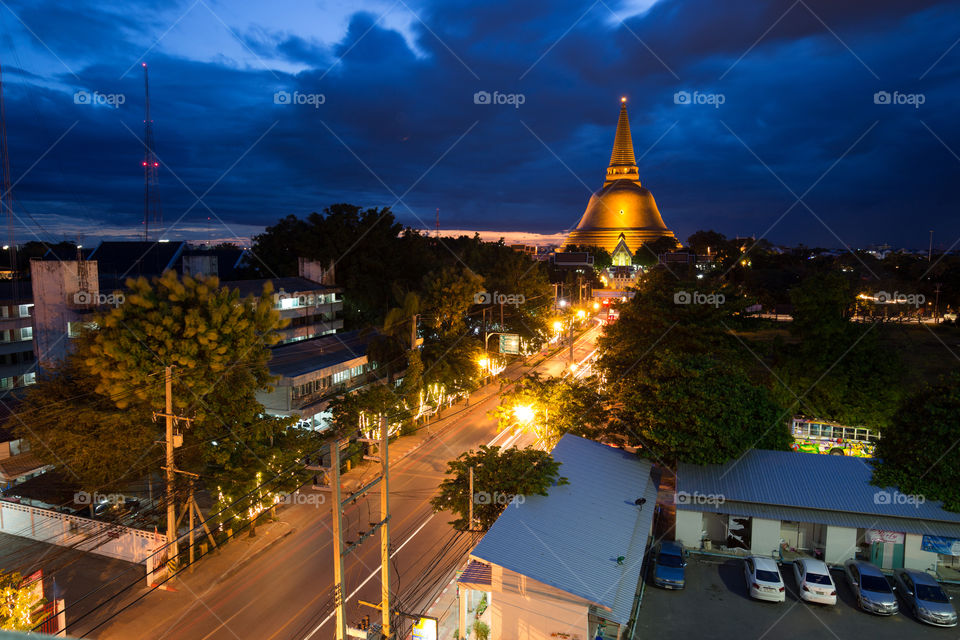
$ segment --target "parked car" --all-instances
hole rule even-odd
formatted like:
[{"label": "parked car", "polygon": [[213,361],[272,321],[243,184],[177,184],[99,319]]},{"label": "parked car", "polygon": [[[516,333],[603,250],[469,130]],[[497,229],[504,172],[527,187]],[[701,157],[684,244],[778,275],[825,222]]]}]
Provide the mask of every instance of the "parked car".
[{"label": "parked car", "polygon": [[951,599],[942,589],[935,579],[927,573],[915,570],[905,569],[897,569],[894,575],[899,594],[918,620],[931,625],[946,627],[952,627],[957,625],[957,613],[950,601]]},{"label": "parked car", "polygon": [[880,615],[894,615],[899,611],[899,607],[896,596],[883,573],[874,565],[866,561],[854,559],[848,559],[843,566],[847,580],[857,599],[858,606],[864,611]]},{"label": "parked car", "polygon": [[785,602],[785,587],[777,563],[771,558],[760,556],[752,556],[745,559],[744,564],[744,572],[749,595],[756,599],[778,602]]},{"label": "parked car", "polygon": [[659,587],[670,589],[682,589],[685,585],[685,564],[683,548],[679,543],[667,541],[659,544],[656,551],[654,565],[654,584]]},{"label": "parked car", "polygon": [[837,593],[835,584],[824,561],[811,558],[800,558],[793,563],[793,569],[800,595],[803,600],[816,603],[835,605],[837,601]]}]

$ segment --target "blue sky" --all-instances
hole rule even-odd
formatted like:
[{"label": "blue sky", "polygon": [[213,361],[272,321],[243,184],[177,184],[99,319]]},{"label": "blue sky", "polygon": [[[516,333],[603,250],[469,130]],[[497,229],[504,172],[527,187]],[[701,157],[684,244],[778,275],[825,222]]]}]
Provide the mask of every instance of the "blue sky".
[{"label": "blue sky", "polygon": [[[960,239],[955,186],[960,176],[960,128],[955,113],[960,91],[960,4],[945,2],[802,0],[676,0],[496,2],[386,0],[374,2],[264,2],[200,0],[139,2],[6,1],[0,4],[0,42],[18,238],[52,240],[137,235],[142,216],[143,61],[148,63],[166,237],[202,240],[243,239],[286,214],[304,215],[336,202],[393,207],[401,221],[415,227],[432,226],[439,206],[442,228],[559,234],[577,224],[591,191],[601,187],[621,96],[627,96],[641,179],[655,196],[665,221],[682,238],[703,227],[733,235],[758,234],[778,244],[926,246],[932,228],[937,246],[948,248]],[[503,104],[476,104],[478,91],[499,97]]]}]

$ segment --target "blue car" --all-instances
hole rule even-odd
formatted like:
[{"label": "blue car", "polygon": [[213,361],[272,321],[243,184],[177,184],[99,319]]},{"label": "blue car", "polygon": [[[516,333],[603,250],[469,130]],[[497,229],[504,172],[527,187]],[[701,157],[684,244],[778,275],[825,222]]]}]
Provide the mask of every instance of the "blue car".
[{"label": "blue car", "polygon": [[684,551],[682,546],[675,542],[663,542],[658,545],[655,553],[654,568],[654,584],[659,587],[667,589],[682,589],[685,585],[685,567],[687,563],[684,559]]}]

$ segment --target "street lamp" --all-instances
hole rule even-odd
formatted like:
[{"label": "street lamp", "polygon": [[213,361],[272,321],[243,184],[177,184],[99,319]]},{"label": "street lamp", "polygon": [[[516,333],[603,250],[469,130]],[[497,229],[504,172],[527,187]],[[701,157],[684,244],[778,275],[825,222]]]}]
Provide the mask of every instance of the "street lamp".
[{"label": "street lamp", "polygon": [[514,416],[517,421],[523,424],[528,425],[534,420],[535,413],[532,407],[528,405],[516,405],[513,410]]},{"label": "street lamp", "polygon": [[563,329],[563,324],[562,322],[558,320],[559,321],[554,321],[553,325],[553,330],[558,333],[560,333]]}]

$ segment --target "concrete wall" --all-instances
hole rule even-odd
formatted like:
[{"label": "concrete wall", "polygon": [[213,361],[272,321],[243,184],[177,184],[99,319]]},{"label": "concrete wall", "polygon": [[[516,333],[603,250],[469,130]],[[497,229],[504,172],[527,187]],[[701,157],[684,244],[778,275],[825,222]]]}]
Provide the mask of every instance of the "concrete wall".
[{"label": "concrete wall", "polygon": [[166,544],[166,538],[159,534],[60,513],[53,511],[0,500],[0,532],[45,542],[49,544],[68,547],[135,563],[142,563],[160,547]]},{"label": "concrete wall", "polygon": [[571,640],[589,640],[588,617],[590,606],[587,601],[493,564],[490,604],[491,620],[491,638],[517,640],[556,640],[559,636]]},{"label": "concrete wall", "polygon": [[754,517],[752,518],[751,535],[751,552],[757,555],[769,557],[776,553],[779,547],[781,538],[780,531],[781,521],[765,519]]},{"label": "concrete wall", "polygon": [[921,549],[922,535],[906,533],[905,537],[904,550],[904,567],[924,571],[934,571],[938,563],[938,553],[925,551]]},{"label": "concrete wall", "polygon": [[676,514],[675,539],[685,547],[699,549],[703,528],[703,515],[701,512],[677,509]]},{"label": "concrete wall", "polygon": [[857,530],[854,528],[850,528],[835,526],[828,526],[826,534],[825,561],[830,564],[840,564],[850,558],[854,557],[857,544]]}]

